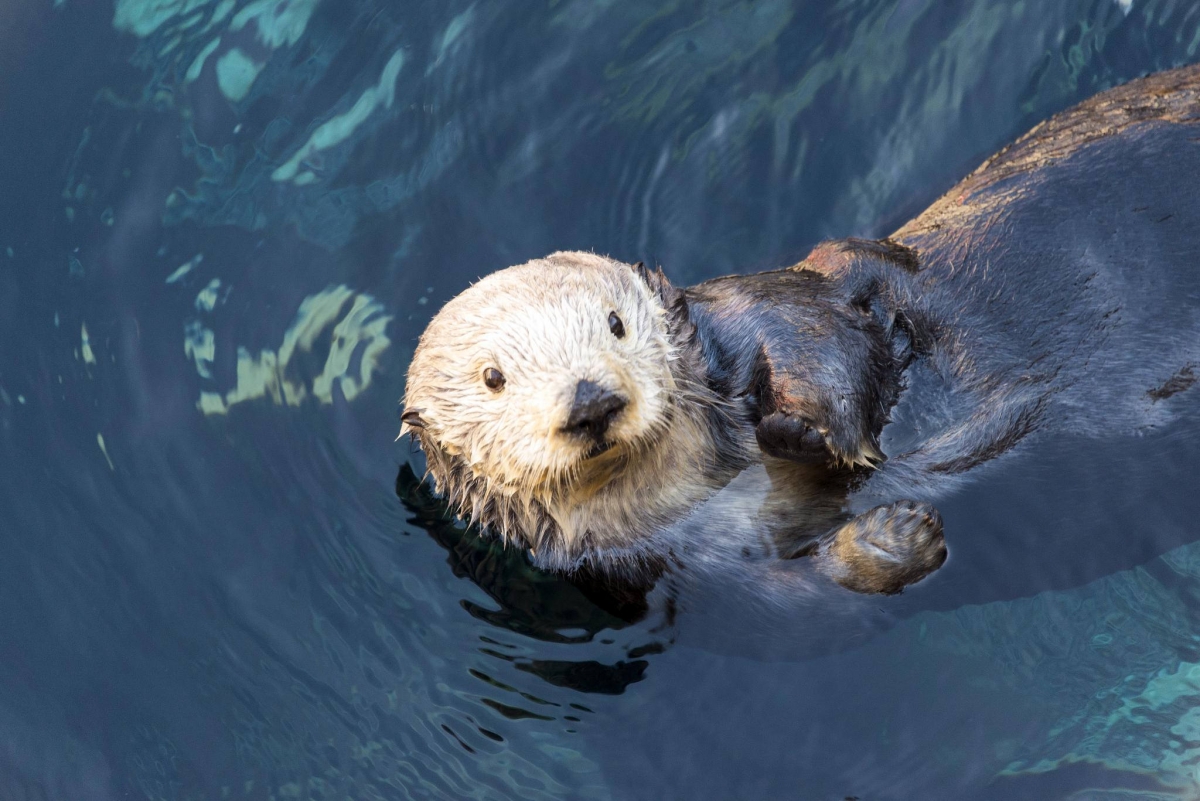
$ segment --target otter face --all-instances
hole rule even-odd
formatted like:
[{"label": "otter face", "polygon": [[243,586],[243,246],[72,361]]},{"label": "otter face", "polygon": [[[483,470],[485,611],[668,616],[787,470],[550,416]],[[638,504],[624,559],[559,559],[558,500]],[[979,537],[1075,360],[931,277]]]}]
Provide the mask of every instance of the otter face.
[{"label": "otter face", "polygon": [[[454,298],[433,318],[420,340],[408,373],[403,432],[412,430],[419,439],[439,488],[454,494],[469,494],[463,484],[481,485],[486,497],[498,495],[545,502],[552,497],[601,486],[620,464],[658,437],[669,422],[675,385],[671,367],[673,355],[664,309],[658,296],[631,266],[594,254],[566,252],[490,274]],[[459,504],[476,505],[486,498],[457,497]]]}]

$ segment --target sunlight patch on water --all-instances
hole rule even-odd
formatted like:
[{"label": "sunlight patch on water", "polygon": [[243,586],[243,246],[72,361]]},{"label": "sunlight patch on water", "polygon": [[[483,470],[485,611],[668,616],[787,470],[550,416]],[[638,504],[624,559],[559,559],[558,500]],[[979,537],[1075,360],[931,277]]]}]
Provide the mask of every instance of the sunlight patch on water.
[{"label": "sunlight patch on water", "polygon": [[336,116],[319,126],[304,145],[284,164],[275,170],[271,177],[276,181],[292,181],[299,184],[309,183],[313,180],[311,171],[298,174],[303,162],[322,150],[326,150],[348,139],[359,126],[368,119],[378,106],[390,108],[394,100],[396,79],[404,63],[403,51],[397,49],[385,66],[377,85],[366,89],[352,107],[345,113]]},{"label": "sunlight patch on water", "polygon": [[118,30],[132,33],[139,37],[144,38],[149,36],[173,17],[182,17],[206,5],[208,0],[117,0],[113,25]]},{"label": "sunlight patch on water", "polygon": [[203,254],[198,254],[194,257],[181,265],[166,278],[165,284],[172,284],[177,282],[203,261]]},{"label": "sunlight patch on water", "polygon": [[232,11],[236,5],[236,0],[222,0],[217,4],[209,23],[204,30],[207,30],[224,20]]},{"label": "sunlight patch on water", "polygon": [[[315,47],[294,64],[288,51],[303,46],[319,0],[207,0],[117,0],[116,27],[142,37],[130,61],[145,68],[151,76],[144,93],[158,107],[180,113],[184,154],[200,171],[192,187],[180,186],[168,194],[163,217],[167,226],[192,219],[206,226],[236,225],[256,232],[285,218],[306,239],[333,250],[345,245],[362,215],[388,211],[425,189],[455,159],[463,145],[460,121],[456,118],[437,128],[431,142],[418,144],[416,152],[399,155],[421,128],[408,129],[393,156],[398,171],[361,184],[353,180],[325,193],[310,190],[338,179],[358,144],[410,105],[412,85],[404,82],[405,61],[451,59],[479,21],[479,8],[462,10],[434,28],[427,52],[411,42],[401,47],[393,22],[378,22],[387,37],[381,44],[352,48],[364,67],[337,72],[330,83],[323,84],[333,53],[347,44],[336,37],[312,42]],[[241,107],[263,92],[283,102],[276,120],[246,124],[236,107],[232,136],[193,127],[195,120],[206,118],[195,106],[212,92]],[[321,85],[321,101],[289,107]],[[280,193],[280,184],[302,191]]]},{"label": "sunlight patch on water", "polygon": [[195,306],[198,310],[205,311],[212,311],[218,301],[218,294],[221,284],[220,278],[215,278],[210,281],[208,285],[197,294],[195,301]]},{"label": "sunlight patch on water", "polygon": [[[339,382],[344,396],[349,401],[359,394],[370,382],[372,373],[377,369],[381,355],[390,343],[384,331],[391,317],[381,315],[382,307],[368,296],[360,295],[355,298],[350,313],[333,329],[333,342],[322,373],[313,380],[313,394],[324,403],[332,403],[332,390],[334,382]],[[366,343],[359,361],[357,377],[352,374],[352,358],[359,343]]]},{"label": "sunlight patch on water", "polygon": [[[385,329],[393,318],[369,295],[356,293],[342,284],[307,298],[303,301],[278,350],[264,350],[255,355],[243,346],[237,349],[236,386],[225,393],[206,391],[201,393],[197,406],[205,415],[224,414],[237,403],[266,398],[278,405],[299,406],[310,394],[323,404],[332,404],[335,385],[347,400],[352,400],[369,386],[383,354],[391,343]],[[198,373],[205,378],[212,377],[208,365],[216,358],[215,336],[197,322],[186,328],[185,351],[195,360]],[[322,371],[312,379],[311,385],[288,376],[288,368],[298,354],[312,352],[327,331],[331,339]]]},{"label": "sunlight patch on water", "polygon": [[286,45],[294,45],[303,34],[320,0],[257,0],[239,12],[234,18],[229,30],[238,31],[251,21],[256,22],[259,41],[273,49]]},{"label": "sunlight patch on water", "polygon": [[85,322],[81,326],[81,352],[83,360],[85,364],[96,365],[96,360],[93,350],[90,345],[90,338]]},{"label": "sunlight patch on water", "polygon": [[185,326],[185,339],[184,344],[185,354],[194,361],[197,372],[200,376],[207,379],[211,378],[211,365],[215,358],[215,336],[213,331],[203,327],[199,321],[192,321]]},{"label": "sunlight patch on water", "polygon": [[234,102],[242,100],[248,94],[259,74],[266,65],[262,62],[254,61],[237,48],[232,48],[217,61],[216,70],[218,87],[224,96]]},{"label": "sunlight patch on water", "polygon": [[[273,49],[295,44],[303,34],[320,0],[257,0],[248,5],[235,16],[229,26],[231,31],[239,31],[252,21],[256,24],[258,41]],[[141,38],[149,37],[173,19],[181,20],[181,27],[188,27],[199,21],[202,15],[188,16],[210,4],[210,0],[117,0],[113,24],[117,30],[131,33]],[[216,5],[205,29],[210,29],[225,19],[235,7],[237,0],[223,0]],[[174,40],[162,52],[170,51],[179,42]]]},{"label": "sunlight patch on water", "polygon": [[456,45],[461,36],[471,24],[475,13],[475,9],[473,5],[465,11],[457,15],[447,24],[437,48],[436,56],[426,71],[427,75],[431,72],[443,61],[446,56]]},{"label": "sunlight patch on water", "polygon": [[104,456],[110,470],[115,472],[115,467],[108,453],[103,435],[97,431],[96,440],[97,438],[97,443],[101,451]]}]

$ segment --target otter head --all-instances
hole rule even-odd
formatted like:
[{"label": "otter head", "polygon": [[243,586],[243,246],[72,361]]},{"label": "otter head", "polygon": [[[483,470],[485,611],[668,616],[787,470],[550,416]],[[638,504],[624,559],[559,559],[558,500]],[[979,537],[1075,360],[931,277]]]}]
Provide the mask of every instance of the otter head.
[{"label": "otter head", "polygon": [[422,447],[436,485],[466,515],[536,549],[554,528],[550,510],[578,503],[597,492],[663,435],[670,425],[680,387],[678,320],[687,320],[682,295],[660,274],[589,253],[563,252],[490,274],[454,298],[433,318],[421,338],[408,371],[402,433],[412,433]]}]

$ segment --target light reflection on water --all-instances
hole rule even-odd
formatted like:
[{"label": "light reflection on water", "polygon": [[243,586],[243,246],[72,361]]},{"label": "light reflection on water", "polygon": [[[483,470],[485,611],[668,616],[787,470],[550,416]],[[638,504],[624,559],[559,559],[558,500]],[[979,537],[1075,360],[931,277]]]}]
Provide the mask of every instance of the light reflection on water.
[{"label": "light reflection on water", "polygon": [[941,3],[600,3],[564,0],[531,6],[279,0],[121,0],[115,3],[19,1],[0,13],[1,155],[6,163],[0,200],[0,609],[0,796],[21,798],[412,797],[1060,797],[1085,786],[1175,789],[1195,784],[1196,616],[1192,422],[1137,440],[1055,442],[997,469],[942,505],[954,556],[937,577],[887,604],[879,634],[856,649],[802,647],[818,623],[787,604],[764,610],[745,586],[690,587],[673,620],[638,616],[638,599],[609,599],[546,575],[442,518],[436,506],[397,502],[396,405],[414,338],[440,304],[480,274],[563,247],[663,263],[676,282],[777,265],[824,236],[880,235],[922,207],[987,154],[1046,115],[1127,77],[1197,59],[1200,13],[1176,2]]}]

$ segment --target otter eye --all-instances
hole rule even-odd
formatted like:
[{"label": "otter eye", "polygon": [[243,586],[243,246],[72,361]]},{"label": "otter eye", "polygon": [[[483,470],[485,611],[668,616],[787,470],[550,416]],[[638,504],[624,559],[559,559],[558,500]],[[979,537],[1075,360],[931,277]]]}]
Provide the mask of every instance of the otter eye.
[{"label": "otter eye", "polygon": [[502,373],[496,368],[490,367],[484,370],[483,376],[485,385],[494,392],[498,392],[504,388],[506,380]]},{"label": "otter eye", "polygon": [[625,328],[620,318],[615,312],[611,312],[608,318],[608,323],[610,330],[616,338],[621,339],[625,337]]}]

